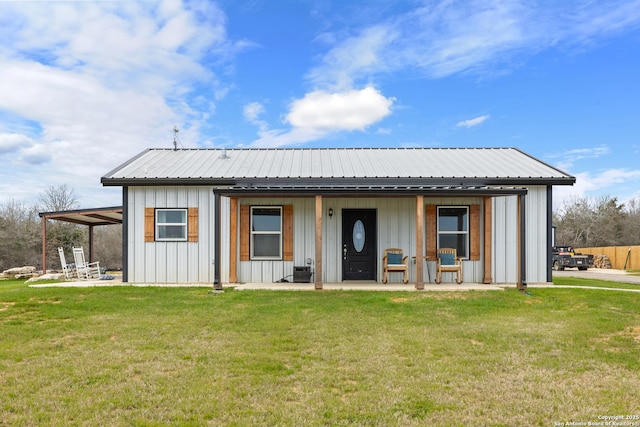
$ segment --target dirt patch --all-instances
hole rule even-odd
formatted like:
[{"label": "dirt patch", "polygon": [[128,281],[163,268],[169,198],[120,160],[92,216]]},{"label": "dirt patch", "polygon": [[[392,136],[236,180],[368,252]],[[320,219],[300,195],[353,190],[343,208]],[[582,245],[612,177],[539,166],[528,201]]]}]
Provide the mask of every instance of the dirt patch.
[{"label": "dirt patch", "polygon": [[30,299],[29,301],[34,301],[40,304],[59,304],[62,302],[59,300],[53,300],[45,299],[47,300],[31,298]]},{"label": "dirt patch", "polygon": [[15,302],[0,302],[0,312],[2,311],[6,311],[11,307],[15,305]]},{"label": "dirt patch", "polygon": [[607,335],[596,339],[597,342],[607,344],[612,344],[613,346],[606,351],[619,351],[619,349],[615,347],[615,345],[612,341],[617,338],[621,338],[632,339],[635,343],[640,344],[640,326],[635,326],[626,328],[622,331]]},{"label": "dirt patch", "polygon": [[435,300],[466,300],[470,298],[470,294],[466,292],[431,292],[427,293],[418,295],[411,297],[397,297],[389,299],[391,302],[400,303],[408,302],[410,301],[427,298]]}]

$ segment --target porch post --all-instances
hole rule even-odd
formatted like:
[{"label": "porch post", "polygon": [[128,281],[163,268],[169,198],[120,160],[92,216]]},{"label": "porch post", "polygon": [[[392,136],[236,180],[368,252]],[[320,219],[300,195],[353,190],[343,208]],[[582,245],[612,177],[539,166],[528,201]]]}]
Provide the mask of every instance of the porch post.
[{"label": "porch post", "polygon": [[89,243],[89,262],[94,262],[94,227],[93,225],[89,225],[89,233],[88,231],[89,237],[88,235]]},{"label": "porch post", "polygon": [[230,234],[229,257],[229,283],[237,283],[237,266],[238,250],[237,252],[238,244],[237,240],[238,238],[237,230],[238,212],[238,199],[235,197],[230,197]]},{"label": "porch post", "polygon": [[484,259],[484,270],[483,283],[488,284],[492,283],[492,201],[492,197],[484,197],[484,217],[483,221],[484,225],[484,249],[483,253]]},{"label": "porch post", "polygon": [[424,273],[423,269],[425,256],[424,258],[424,195],[416,195],[416,258],[416,279],[415,288],[418,290],[424,290]]},{"label": "porch post", "polygon": [[546,200],[547,206],[546,236],[547,241],[546,244],[547,262],[546,275],[546,279],[549,283],[553,281],[552,274],[552,263],[553,255],[552,251],[553,239],[552,233],[553,221],[553,206],[552,189],[552,185],[548,185],[547,188]]},{"label": "porch post", "polygon": [[521,291],[526,291],[527,284],[526,281],[526,225],[525,202],[525,196],[521,194],[518,198],[518,251],[519,258],[518,267],[518,279],[517,288]]},{"label": "porch post", "polygon": [[41,220],[42,226],[42,273],[46,275],[46,223],[47,219],[44,215]]},{"label": "porch post", "polygon": [[315,289],[319,290],[323,288],[322,269],[322,222],[323,204],[322,195],[316,195],[315,198],[315,266],[314,281]]},{"label": "porch post", "polygon": [[219,193],[214,191],[214,235],[214,281],[213,285],[215,290],[222,290],[221,271],[221,206],[221,197]]}]

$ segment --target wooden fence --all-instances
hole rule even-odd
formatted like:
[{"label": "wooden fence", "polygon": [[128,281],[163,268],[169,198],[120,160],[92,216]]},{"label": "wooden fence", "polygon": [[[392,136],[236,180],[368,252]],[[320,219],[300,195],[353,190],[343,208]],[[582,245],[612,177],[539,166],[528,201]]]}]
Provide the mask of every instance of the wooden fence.
[{"label": "wooden fence", "polygon": [[611,247],[603,247],[577,248],[576,247],[575,252],[587,254],[600,255],[604,255],[608,257],[613,269],[625,269],[625,264],[627,270],[634,269],[640,269],[640,246],[613,246]]}]

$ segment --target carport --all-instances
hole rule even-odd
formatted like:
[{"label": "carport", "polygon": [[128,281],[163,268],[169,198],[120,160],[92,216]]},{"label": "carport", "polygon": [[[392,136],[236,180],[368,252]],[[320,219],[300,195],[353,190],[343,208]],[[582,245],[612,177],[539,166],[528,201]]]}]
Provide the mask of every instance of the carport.
[{"label": "carport", "polygon": [[109,207],[89,209],[84,209],[50,212],[39,212],[42,223],[42,271],[46,273],[47,220],[55,220],[87,226],[89,227],[89,261],[94,262],[93,253],[93,230],[95,226],[122,224],[123,218],[123,209],[121,205],[116,207]]}]

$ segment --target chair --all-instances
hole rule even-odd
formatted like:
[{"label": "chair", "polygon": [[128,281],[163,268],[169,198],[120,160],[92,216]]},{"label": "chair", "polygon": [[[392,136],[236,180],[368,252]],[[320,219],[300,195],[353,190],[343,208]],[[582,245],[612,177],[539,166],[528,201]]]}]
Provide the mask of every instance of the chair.
[{"label": "chair", "polygon": [[99,262],[91,262],[89,263],[85,261],[84,252],[82,247],[76,248],[74,246],[73,251],[77,276],[79,279],[83,279],[100,278],[101,273]]},{"label": "chair", "polygon": [[72,265],[66,263],[66,261],[64,251],[62,247],[58,247],[58,251],[60,259],[61,266],[66,279],[68,280],[72,279],[75,275],[75,273]]},{"label": "chair", "polygon": [[382,282],[386,284],[388,281],[388,276],[389,272],[403,272],[403,283],[408,283],[409,276],[408,256],[403,256],[403,250],[398,248],[389,248],[384,250],[383,263],[383,277]]},{"label": "chair", "polygon": [[435,283],[440,284],[442,281],[442,272],[456,272],[456,283],[461,284],[463,280],[462,259],[457,256],[456,249],[450,248],[442,248],[438,250],[437,258],[436,275]]}]

